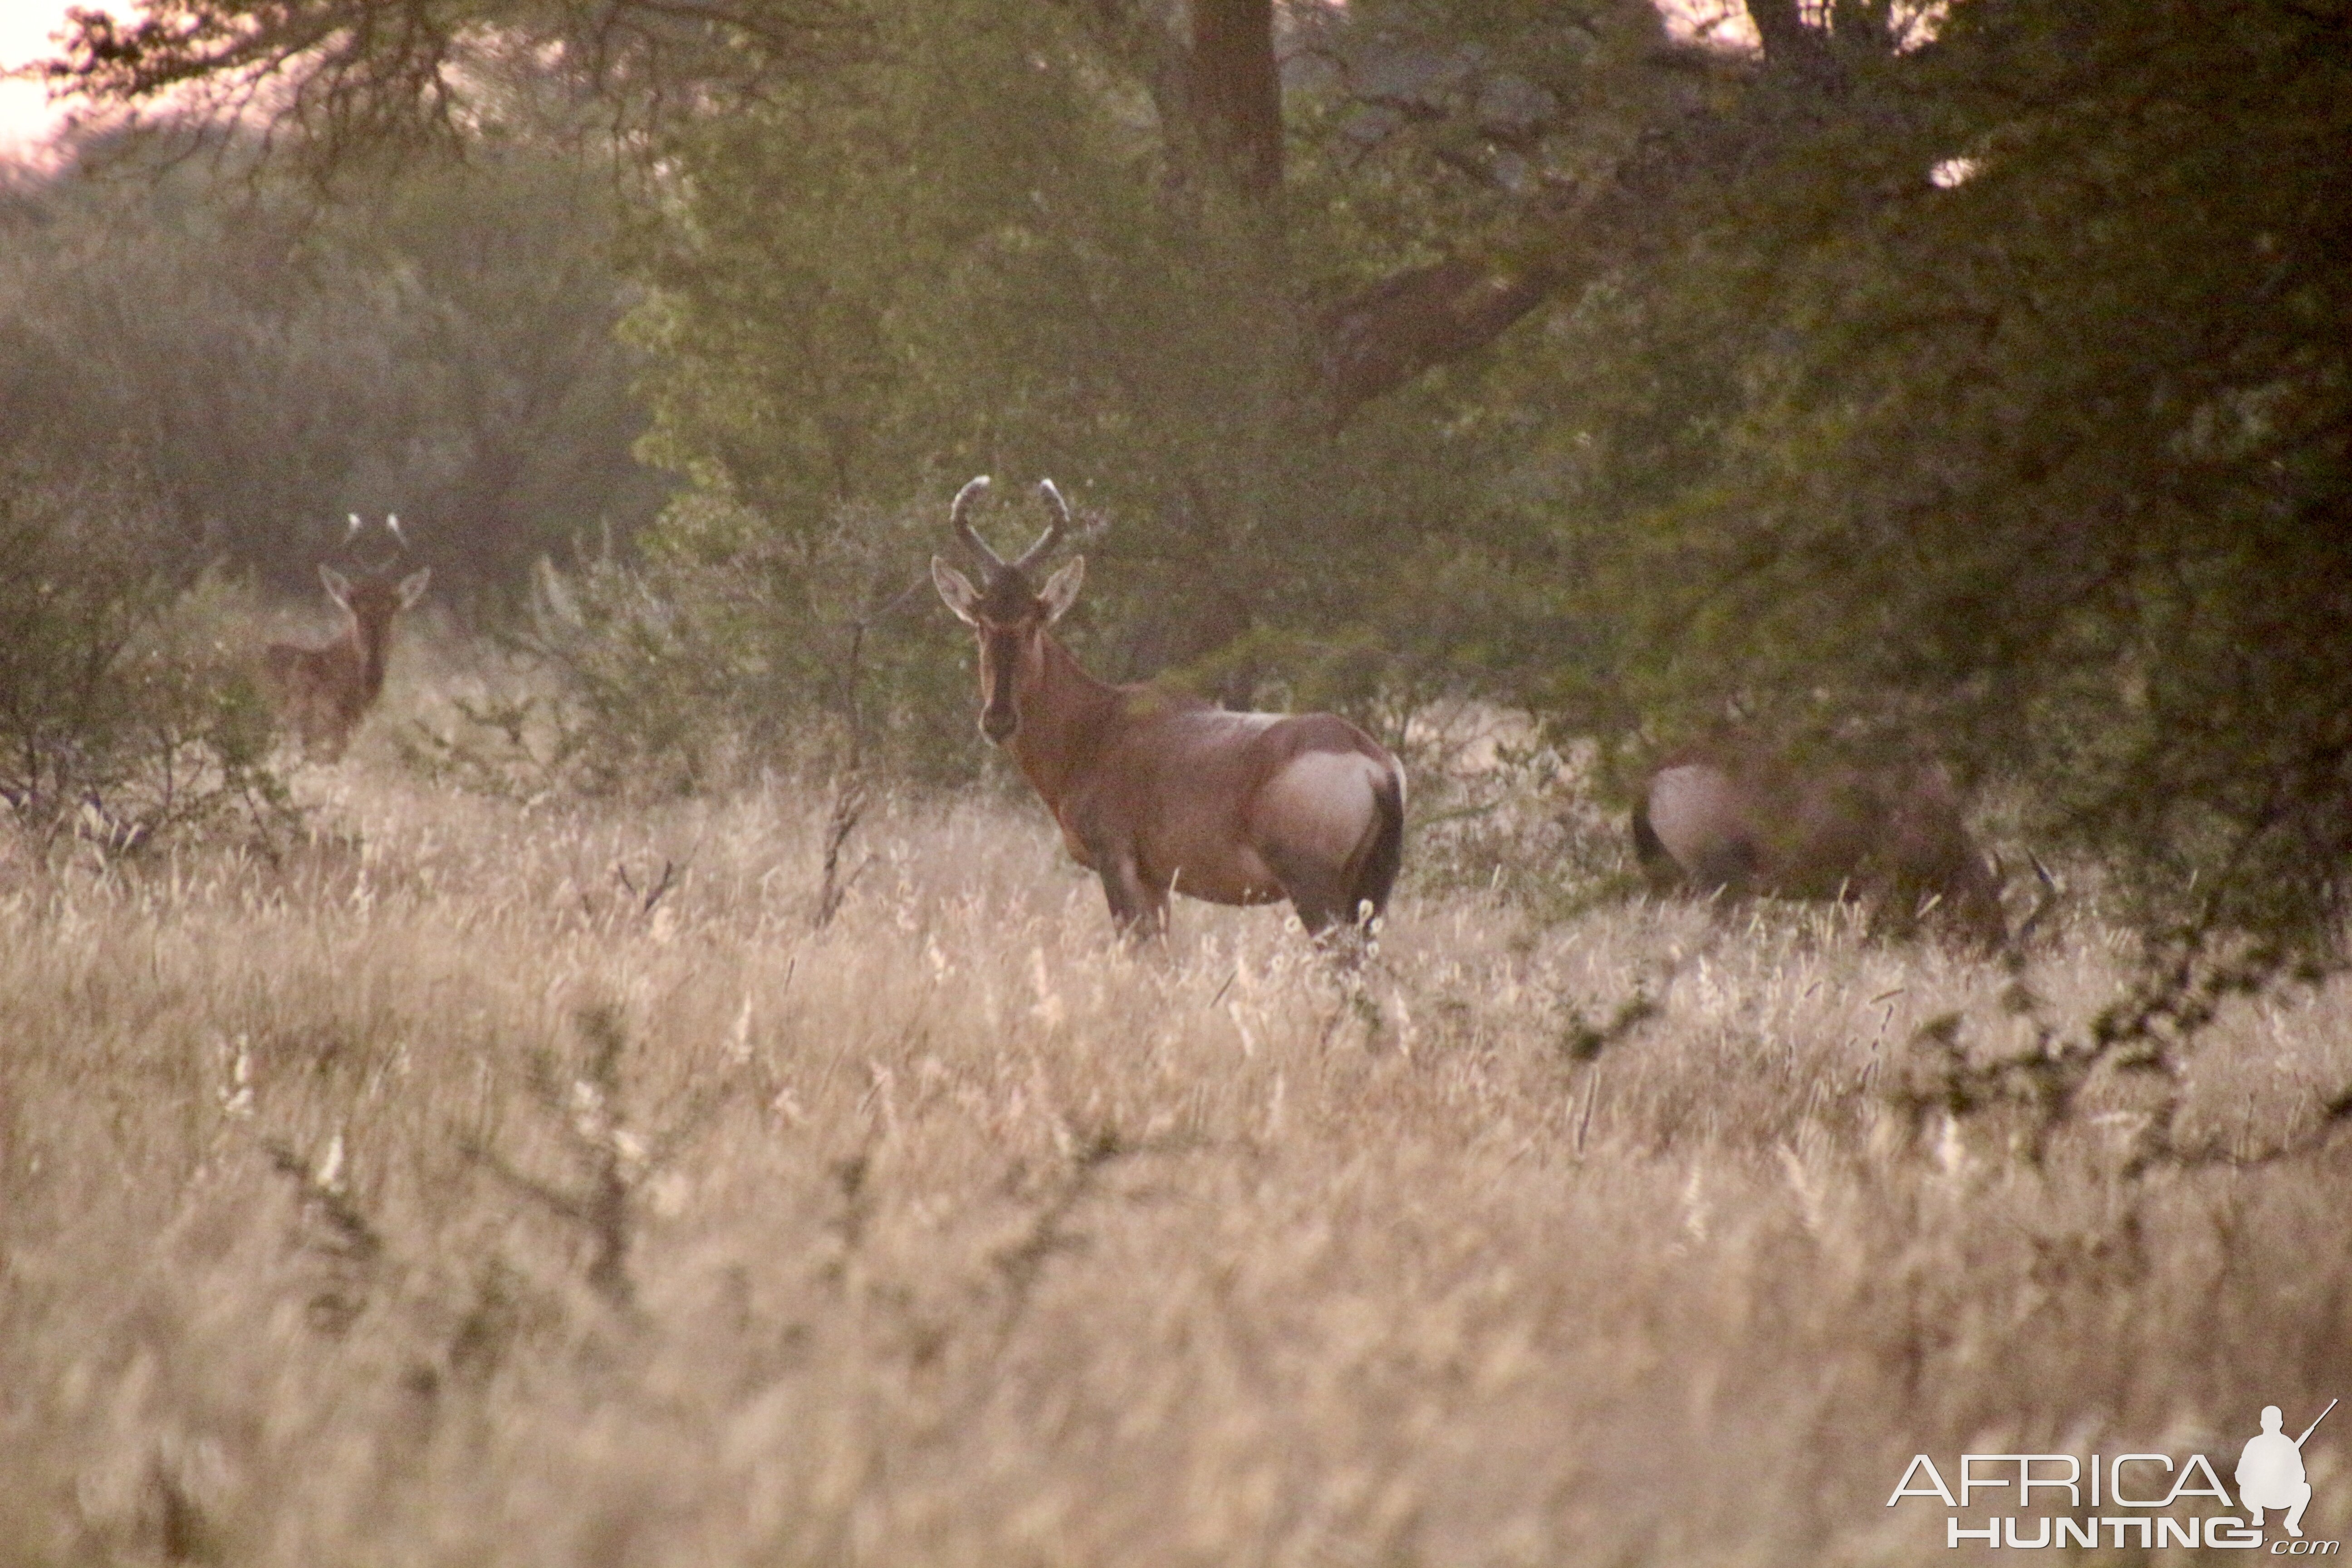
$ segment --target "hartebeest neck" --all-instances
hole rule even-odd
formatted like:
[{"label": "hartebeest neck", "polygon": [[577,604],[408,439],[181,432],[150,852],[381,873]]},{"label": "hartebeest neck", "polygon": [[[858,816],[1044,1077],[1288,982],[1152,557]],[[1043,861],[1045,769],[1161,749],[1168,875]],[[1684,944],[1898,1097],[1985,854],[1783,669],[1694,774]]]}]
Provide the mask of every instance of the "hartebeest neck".
[{"label": "hartebeest neck", "polygon": [[352,620],[346,645],[349,655],[358,672],[360,692],[370,702],[380,697],[386,675],[390,624],[373,626],[355,616]]},{"label": "hartebeest neck", "polygon": [[1121,707],[1118,688],[1093,678],[1049,632],[1040,634],[1041,654],[1036,679],[1019,691],[1020,725],[1010,744],[1017,764],[1038,793],[1055,812],[1071,784],[1073,774],[1099,751]]}]

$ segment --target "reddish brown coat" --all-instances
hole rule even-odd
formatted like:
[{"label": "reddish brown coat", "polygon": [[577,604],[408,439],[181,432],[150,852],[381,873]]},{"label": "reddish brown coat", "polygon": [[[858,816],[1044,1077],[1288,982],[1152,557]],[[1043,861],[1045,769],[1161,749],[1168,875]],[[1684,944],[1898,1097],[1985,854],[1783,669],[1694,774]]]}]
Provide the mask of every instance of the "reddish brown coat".
[{"label": "reddish brown coat", "polygon": [[1958,797],[1943,768],[1930,763],[1869,769],[1839,763],[1801,763],[1751,744],[1694,747],[1668,757],[1654,771],[1633,817],[1636,850],[1654,881],[1737,896],[1758,893],[1808,900],[1865,898],[1900,930],[1913,923],[1922,910],[1981,945],[1997,948],[2008,940],[1998,876],[1965,826]]},{"label": "reddish brown coat", "polygon": [[1135,935],[1161,931],[1171,890],[1224,904],[1258,904],[1288,898],[1310,931],[1350,924],[1383,910],[1401,861],[1405,780],[1395,758],[1356,726],[1332,714],[1234,713],[1148,685],[1110,685],[1088,675],[1049,630],[1075,599],[1085,563],[1073,558],[1036,591],[1027,573],[1056,539],[1066,512],[1050,485],[1040,487],[1056,520],[1040,542],[1012,564],[998,560],[970,532],[965,512],[986,481],[975,480],[958,496],[953,518],[985,573],[982,588],[935,558],[933,576],[943,599],[979,635],[982,733],[1008,749],[1056,821],[1070,854],[1101,878],[1115,921]]}]

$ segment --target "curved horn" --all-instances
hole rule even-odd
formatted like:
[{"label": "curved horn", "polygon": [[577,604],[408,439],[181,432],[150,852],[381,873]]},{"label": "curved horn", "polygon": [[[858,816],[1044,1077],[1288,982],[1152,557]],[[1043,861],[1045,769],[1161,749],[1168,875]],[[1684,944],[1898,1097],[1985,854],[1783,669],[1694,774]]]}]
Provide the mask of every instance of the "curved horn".
[{"label": "curved horn", "polygon": [[1045,531],[1013,565],[1016,570],[1024,570],[1041,561],[1058,541],[1071,520],[1069,508],[1052,480],[1045,478],[1037,486],[1038,494],[1049,511],[1049,523]]},{"label": "curved horn", "polygon": [[990,487],[991,479],[982,474],[968,481],[958,492],[951,505],[950,520],[957,535],[980,562],[992,572],[1003,569],[1005,564],[976,532],[970,522],[970,510],[975,500]]},{"label": "curved horn", "polygon": [[408,548],[408,542],[395,514],[387,514],[383,523],[394,542],[390,552],[378,560],[370,561],[362,554],[360,541],[365,526],[359,514],[352,513],[343,548],[351,552],[352,559],[370,574],[381,576],[390,572]]}]

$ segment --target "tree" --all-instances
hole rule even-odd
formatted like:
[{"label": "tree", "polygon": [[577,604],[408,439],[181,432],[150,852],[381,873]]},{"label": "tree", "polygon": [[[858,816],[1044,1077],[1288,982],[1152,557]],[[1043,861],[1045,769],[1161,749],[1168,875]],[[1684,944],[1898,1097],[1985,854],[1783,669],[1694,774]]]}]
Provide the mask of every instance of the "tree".
[{"label": "tree", "polygon": [[239,138],[258,123],[269,133],[294,132],[315,169],[459,141],[520,118],[543,129],[550,103],[604,106],[611,131],[625,137],[675,105],[708,104],[713,95],[757,95],[773,80],[836,64],[860,52],[861,16],[850,0],[144,0],[130,22],[101,10],[69,7],[68,49],[43,69],[54,89],[119,107],[163,106],[150,128],[199,144]]},{"label": "tree", "polygon": [[[668,126],[773,102],[781,92],[905,57],[909,19],[898,8],[822,0],[779,5],[741,0],[568,0],[553,5],[487,0],[142,0],[135,22],[77,9],[66,54],[45,68],[53,89],[110,105],[163,105],[163,126],[200,141],[261,119],[275,132],[293,132],[314,169],[333,169],[379,150],[461,144],[486,126],[523,119],[544,126],[551,103],[600,105],[604,121],[642,152]],[[1281,54],[1328,44],[1346,68],[1405,83],[1401,100],[1414,118],[1443,117],[1448,97],[1483,95],[1488,73],[1452,69],[1424,37],[1468,29],[1506,37],[1523,57],[1566,37],[1585,78],[1634,49],[1670,57],[1656,13],[1640,0],[1601,0],[1560,21],[1549,7],[1528,4],[1370,6],[1360,27],[1270,0],[1208,0],[1175,8],[1156,0],[1077,0],[1053,8],[1048,29],[1084,37],[1093,65],[1151,106],[1164,176],[1195,200],[1231,199],[1242,226],[1279,252],[1288,162]],[[1515,245],[1490,232],[1449,235],[1444,257],[1397,270],[1332,302],[1311,324],[1314,395],[1339,419],[1434,365],[1483,347],[1539,301],[1622,257],[1666,185],[1660,170],[1690,158],[1679,141],[1674,149],[1580,170],[1574,184],[1538,182],[1507,205]],[[1546,129],[1548,92],[1507,72],[1471,117],[1491,139],[1529,141]],[[1345,39],[1406,38],[1361,51]],[[1793,19],[1802,0],[1777,0]]]},{"label": "tree", "polygon": [[[462,595],[517,591],[530,562],[603,526],[625,534],[655,511],[666,487],[629,455],[646,417],[628,394],[633,355],[613,335],[627,293],[613,265],[610,188],[570,161],[523,148],[478,148],[469,163],[369,178],[365,209],[326,207],[269,170],[144,166],[111,140],[82,148],[83,161],[47,174],[17,176],[0,210],[0,335],[11,348],[0,371],[0,442],[55,469],[131,462],[163,510],[165,547],[184,556],[226,556],[310,594],[312,561],[339,542],[346,512],[401,512],[448,588]],[[93,163],[133,177],[95,180]]]},{"label": "tree", "polygon": [[2352,194],[2352,55],[2342,16],[2287,5],[2053,6],[2011,0],[1957,7],[1932,47],[1848,66],[1842,90],[1885,130],[1841,149],[1835,178],[1758,187],[1738,215],[1746,233],[1773,237],[1706,279],[1752,323],[1738,339],[1739,395],[1706,474],[1651,510],[1617,569],[1652,586],[1656,616],[1678,634],[1645,639],[1652,711],[1674,693],[1810,710],[1791,719],[1927,733],[1975,771],[2025,780],[2037,828],[2096,848],[2137,880],[2147,915],[2326,935],[2341,914],[2352,837],[2352,248],[2346,244]]}]

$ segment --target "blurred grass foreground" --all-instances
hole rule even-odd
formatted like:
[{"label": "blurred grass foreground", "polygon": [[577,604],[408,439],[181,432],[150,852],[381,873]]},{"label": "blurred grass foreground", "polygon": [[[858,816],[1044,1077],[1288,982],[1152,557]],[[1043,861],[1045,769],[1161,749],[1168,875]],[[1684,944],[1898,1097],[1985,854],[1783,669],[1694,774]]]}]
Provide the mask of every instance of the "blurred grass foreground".
[{"label": "blurred grass foreground", "polygon": [[[0,1539],[8,1562],[1162,1563],[1941,1561],[1947,1510],[1888,1498],[1915,1454],[2235,1451],[2264,1402],[2314,1409],[2352,1373],[2352,1172],[2316,1131],[2352,1070],[2352,987],[2229,1003],[2173,1077],[2102,1068],[2050,1128],[1938,1101],[1934,1019],[1960,1014],[1965,1050],[1998,1057],[2029,1030],[1999,963],[1873,940],[1837,909],[1544,902],[1440,835],[1417,847],[1379,953],[1358,980],[1324,964],[1278,914],[1184,904],[1166,952],[1128,952],[1033,803],[976,794],[887,794],[869,806],[835,919],[814,921],[828,801],[782,779],[657,807],[451,794],[404,763],[393,735],[463,683],[416,648],[352,761],[294,777],[305,827],[274,849],[187,840],[142,857],[12,837],[0,876]],[[2072,1027],[2110,1001],[2132,946],[2079,903],[2027,972],[2042,1017]],[[2341,1432],[2306,1445],[2315,1541],[2352,1525]]]}]

